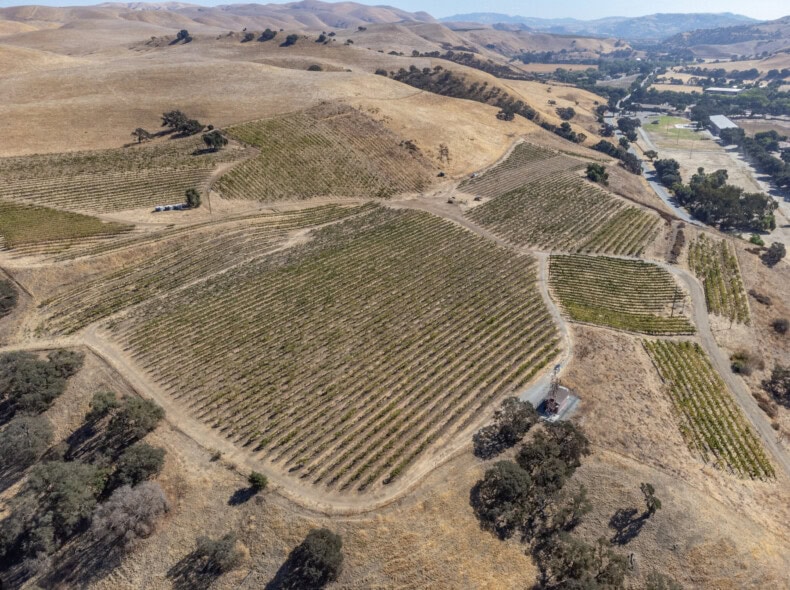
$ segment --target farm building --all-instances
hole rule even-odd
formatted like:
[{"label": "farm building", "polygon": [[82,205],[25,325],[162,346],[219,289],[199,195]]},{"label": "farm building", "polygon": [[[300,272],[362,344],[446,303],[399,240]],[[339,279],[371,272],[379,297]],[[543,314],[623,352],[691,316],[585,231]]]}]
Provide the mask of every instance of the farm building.
[{"label": "farm building", "polygon": [[720,132],[725,129],[735,129],[739,126],[733,122],[725,116],[721,115],[713,115],[709,117],[711,124],[711,130],[715,135],[719,135]]},{"label": "farm building", "polygon": [[545,401],[545,413],[550,416],[559,414],[564,409],[571,399],[570,391],[566,388],[558,385],[557,387],[552,389]]},{"label": "farm building", "polygon": [[740,88],[713,87],[704,88],[704,93],[709,94],[731,95],[735,95],[744,91]]}]

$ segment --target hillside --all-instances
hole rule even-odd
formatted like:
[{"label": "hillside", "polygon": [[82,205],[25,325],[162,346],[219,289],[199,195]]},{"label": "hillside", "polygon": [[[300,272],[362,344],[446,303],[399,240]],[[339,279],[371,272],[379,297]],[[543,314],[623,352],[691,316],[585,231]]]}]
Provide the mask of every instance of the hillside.
[{"label": "hillside", "polygon": [[729,13],[714,14],[710,13],[666,14],[662,13],[630,18],[626,17],[610,17],[593,20],[580,20],[572,18],[547,19],[491,13],[470,13],[441,18],[440,21],[450,23],[459,22],[468,23],[521,25],[530,30],[566,35],[586,35],[602,37],[613,37],[639,41],[663,39],[669,36],[695,29],[712,29],[737,25],[744,25],[759,22],[754,19],[740,15]]},{"label": "hillside", "polygon": [[763,23],[734,26],[704,30],[693,30],[675,35],[665,40],[663,45],[668,48],[684,48],[689,49],[699,56],[706,58],[727,58],[732,55],[747,56],[754,56],[766,52],[771,54],[783,51],[790,48],[790,16],[776,20]]}]

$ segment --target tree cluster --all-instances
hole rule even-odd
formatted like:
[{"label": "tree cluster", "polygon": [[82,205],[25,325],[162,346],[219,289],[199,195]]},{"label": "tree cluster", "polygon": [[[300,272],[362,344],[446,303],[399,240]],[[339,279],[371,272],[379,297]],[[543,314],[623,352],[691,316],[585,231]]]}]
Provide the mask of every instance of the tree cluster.
[{"label": "tree cluster", "polygon": [[604,185],[608,185],[608,180],[609,176],[604,165],[593,163],[587,164],[586,173],[587,178],[593,182],[599,183]]},{"label": "tree cluster", "polygon": [[688,209],[695,218],[707,224],[717,226],[722,230],[733,229],[744,231],[767,231],[775,228],[774,212],[778,206],[771,197],[760,193],[745,193],[742,188],[726,183],[728,176],[726,170],[719,170],[708,174],[700,167],[688,185],[675,184],[673,190],[679,203]]},{"label": "tree cluster", "polygon": [[175,44],[180,42],[185,44],[190,42],[194,39],[192,37],[186,29],[182,29],[177,33],[176,38],[171,44]]},{"label": "tree cluster", "polygon": [[336,580],[342,568],[343,561],[342,540],[340,536],[325,528],[311,530],[302,543],[293,550],[284,566],[284,574],[279,588],[284,590],[319,589]]},{"label": "tree cluster", "polygon": [[0,318],[10,313],[16,306],[18,298],[18,294],[10,280],[0,279]]},{"label": "tree cluster", "polygon": [[286,47],[294,45],[298,40],[299,38],[300,37],[296,34],[289,34],[283,43],[281,43],[281,47]]},{"label": "tree cluster", "polygon": [[436,51],[422,53],[416,50],[412,52],[412,57],[427,57],[443,59],[467,66],[490,74],[500,79],[519,80],[534,80],[536,76],[513,69],[509,66],[497,63],[489,59],[484,60],[474,54],[477,53],[469,50],[472,48],[465,48],[461,49],[455,48],[444,53]]},{"label": "tree cluster", "polygon": [[571,107],[557,107],[555,110],[558,116],[564,121],[569,121],[573,119],[576,114],[575,110]]},{"label": "tree cluster", "polygon": [[636,175],[641,175],[642,171],[641,162],[638,157],[622,146],[616,146],[610,142],[605,140],[601,140],[591,148],[608,155],[613,158],[619,159],[622,167],[628,171]]},{"label": "tree cluster", "polygon": [[659,181],[668,188],[672,188],[677,184],[681,184],[682,180],[679,163],[673,159],[660,159],[653,162]]},{"label": "tree cluster", "polygon": [[205,126],[195,119],[189,119],[184,113],[179,110],[172,110],[162,114],[161,118],[163,127],[167,127],[171,130],[183,136],[187,136],[194,135],[202,131]]},{"label": "tree cluster", "polygon": [[277,32],[270,29],[266,28],[261,34],[257,41],[261,42],[265,42],[271,40],[275,38],[277,34]]},{"label": "tree cluster", "polygon": [[39,414],[47,410],[54,400],[63,393],[67,380],[81,368],[83,360],[83,354],[75,351],[57,350],[49,353],[44,361],[31,352],[14,352],[0,355],[0,421],[8,420],[18,412],[33,414]]},{"label": "tree cluster", "polygon": [[766,266],[773,267],[786,256],[786,248],[784,244],[775,241],[762,255],[761,258],[763,262]]},{"label": "tree cluster", "polygon": [[617,124],[619,129],[626,137],[629,141],[634,142],[637,140],[637,136],[636,129],[641,126],[641,121],[637,118],[632,118],[624,117],[618,119]]},{"label": "tree cluster", "polygon": [[509,397],[503,401],[500,407],[495,413],[493,423],[482,428],[473,436],[474,454],[478,457],[485,459],[490,459],[505,450],[518,444],[526,433],[538,422],[539,416],[534,407],[528,402],[522,401],[515,397]]}]

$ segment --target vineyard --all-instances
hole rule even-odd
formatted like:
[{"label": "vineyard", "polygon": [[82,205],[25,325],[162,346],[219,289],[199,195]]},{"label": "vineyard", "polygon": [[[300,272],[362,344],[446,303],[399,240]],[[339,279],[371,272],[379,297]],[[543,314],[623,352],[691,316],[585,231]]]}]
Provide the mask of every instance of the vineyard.
[{"label": "vineyard", "polygon": [[185,191],[189,188],[199,188],[205,184],[217,163],[238,158],[238,150],[224,150],[214,153],[199,153],[200,149],[204,147],[200,138],[185,138],[121,149],[9,158],[0,158],[0,176],[5,180],[0,189],[0,199],[36,204],[74,211],[109,212],[183,201]]},{"label": "vineyard", "polygon": [[550,256],[550,284],[566,312],[572,320],[607,326],[618,329],[649,334],[692,334],[695,330],[689,319],[681,314],[681,305],[685,306],[685,295],[668,272],[657,266],[646,262],[600,257],[572,256]]},{"label": "vineyard", "polygon": [[308,243],[232,269],[150,305],[141,305],[112,327],[115,336],[161,386],[200,419],[230,439],[304,481],[342,491],[363,490],[395,480],[438,439],[456,435],[497,398],[520,389],[558,354],[558,334],[537,288],[534,259],[496,246],[456,225],[419,212],[377,208],[371,212],[316,231]]},{"label": "vineyard", "polygon": [[332,205],[295,211],[288,214],[271,214],[252,217],[241,223],[237,221],[221,224],[205,224],[161,232],[154,235],[137,235],[128,240],[93,246],[93,255],[107,254],[126,249],[126,262],[122,268],[102,274],[67,291],[46,302],[46,317],[41,329],[54,333],[72,333],[92,323],[152,297],[176,289],[246,260],[263,256],[282,244],[292,230],[319,225],[368,211],[376,206],[369,204],[356,207]]},{"label": "vineyard", "polygon": [[688,342],[672,342],[664,340],[643,343],[664,382],[681,421],[680,430],[690,449],[697,452],[705,462],[713,463],[717,468],[726,469],[742,477],[761,478],[774,477],[774,470],[758,439],[747,424],[744,417],[721,378],[714,370],[699,344]]},{"label": "vineyard", "polygon": [[750,324],[748,301],[741,277],[737,259],[733,246],[725,240],[717,240],[701,234],[690,244],[688,257],[690,268],[703,283],[708,311],[712,314],[728,318],[732,321],[746,324]]},{"label": "vineyard", "polygon": [[497,197],[469,211],[468,217],[515,245],[527,245],[547,250],[558,250],[582,253],[603,253],[638,256],[658,232],[660,223],[658,216],[627,205],[594,185],[571,173],[565,172],[542,177],[520,188]]},{"label": "vineyard", "polygon": [[77,243],[86,243],[99,242],[131,230],[131,226],[115,223],[106,223],[94,217],[37,206],[10,202],[0,200],[0,248],[12,250],[18,255],[50,253],[63,251]]},{"label": "vineyard", "polygon": [[582,168],[584,164],[577,159],[557,154],[529,143],[519,143],[505,160],[490,170],[481,175],[464,180],[458,187],[460,191],[484,197],[495,197],[519,188],[528,183],[533,182],[540,178],[566,171]]},{"label": "vineyard", "polygon": [[404,141],[381,124],[348,106],[333,104],[323,104],[307,111],[241,125],[227,129],[231,136],[260,149],[260,155],[239,165],[219,180],[217,188],[225,198],[262,200],[303,199],[321,196],[369,197],[388,197],[400,193],[421,191],[430,184],[433,175],[430,164],[413,145]]}]

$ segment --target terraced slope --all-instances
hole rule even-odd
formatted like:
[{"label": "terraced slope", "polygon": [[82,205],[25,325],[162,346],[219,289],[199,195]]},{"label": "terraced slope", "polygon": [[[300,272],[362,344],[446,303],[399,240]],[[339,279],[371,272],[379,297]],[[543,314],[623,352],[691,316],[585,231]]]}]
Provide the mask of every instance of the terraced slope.
[{"label": "terraced slope", "polygon": [[0,186],[0,199],[37,204],[71,211],[108,212],[182,202],[187,188],[201,188],[207,181],[213,169],[218,163],[239,158],[238,150],[224,150],[214,153],[199,153],[204,147],[200,136],[183,139],[160,140],[156,143],[120,149],[7,158],[0,158],[0,176],[4,181]]},{"label": "terraced slope", "polygon": [[715,372],[707,356],[698,344],[689,342],[675,342],[662,340],[643,343],[664,382],[677,411],[681,431],[690,449],[699,455],[704,461],[742,477],[761,478],[773,477],[775,472],[758,438],[752,431],[720,376]]},{"label": "terraced slope", "polygon": [[468,217],[514,245],[536,247],[541,249],[585,253],[604,253],[635,256],[640,254],[659,231],[660,219],[656,214],[627,205],[591,183],[570,172],[560,172],[540,177],[519,188],[500,195],[468,212]]},{"label": "terraced slope", "polygon": [[227,129],[231,136],[260,149],[260,155],[240,165],[221,178],[216,187],[225,198],[271,201],[287,199],[306,199],[320,196],[375,197],[386,198],[399,193],[419,191],[428,186],[434,176],[429,162],[417,151],[410,149],[404,140],[361,112],[345,105],[328,103],[299,113],[254,122]]},{"label": "terraced slope", "polygon": [[93,256],[105,255],[124,249],[125,265],[117,270],[101,273],[90,280],[79,284],[47,302],[42,329],[54,333],[72,333],[90,324],[131,306],[176,289],[247,260],[261,257],[282,245],[291,230],[316,226],[368,211],[375,206],[371,204],[356,207],[332,205],[296,211],[286,215],[276,214],[261,215],[219,224],[203,224],[150,235],[138,235],[127,240],[93,246]]},{"label": "terraced slope", "polygon": [[485,197],[495,197],[519,188],[528,183],[533,182],[543,177],[563,172],[582,168],[584,164],[577,159],[557,154],[549,150],[525,142],[517,145],[506,159],[495,167],[476,177],[467,179],[459,184],[458,189],[464,192]]},{"label": "terraced slope", "polygon": [[702,282],[705,290],[706,303],[709,313],[727,318],[734,322],[750,324],[748,301],[741,277],[738,262],[733,246],[725,240],[717,240],[701,234],[690,244],[688,256],[689,267]]},{"label": "terraced slope", "polygon": [[551,256],[550,261],[550,283],[562,306],[571,319],[625,330],[650,334],[689,334],[696,331],[688,318],[680,313],[685,304],[685,295],[679,288],[670,273],[651,263],[603,257],[574,256]]},{"label": "terraced slope", "polygon": [[309,244],[244,265],[165,299],[133,310],[128,318],[113,327],[114,334],[153,378],[198,418],[297,478],[338,490],[368,490],[396,479],[437,441],[458,432],[495,399],[518,390],[558,354],[558,333],[535,285],[535,260],[494,245],[454,224],[420,212],[382,209],[320,230]]},{"label": "terraced slope", "polygon": [[77,244],[93,243],[103,241],[133,229],[130,225],[104,222],[94,217],[70,212],[65,212],[45,207],[0,200],[0,248],[10,250],[19,255],[61,252]]}]

